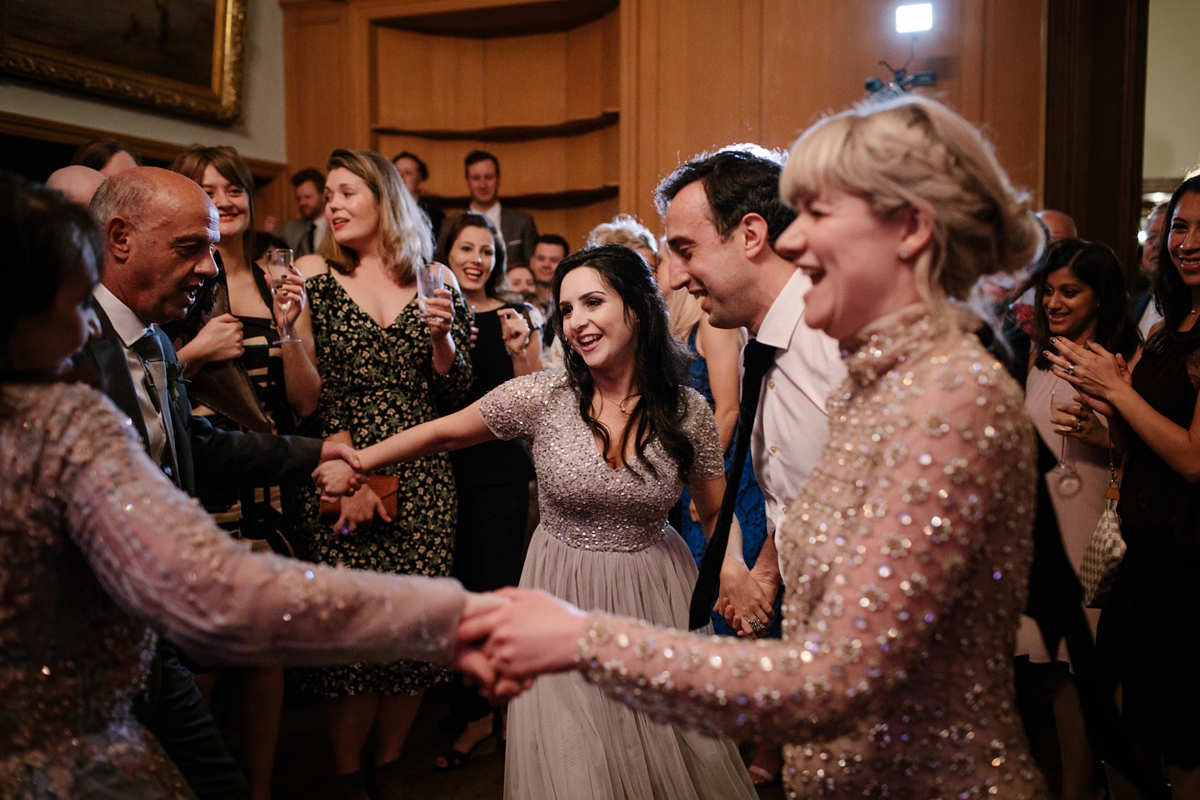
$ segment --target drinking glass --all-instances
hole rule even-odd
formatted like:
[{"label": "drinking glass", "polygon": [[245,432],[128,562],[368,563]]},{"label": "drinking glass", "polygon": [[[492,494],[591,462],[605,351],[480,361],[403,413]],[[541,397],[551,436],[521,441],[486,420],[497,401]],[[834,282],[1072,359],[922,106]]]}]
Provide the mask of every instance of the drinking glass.
[{"label": "drinking glass", "polygon": [[434,297],[435,290],[444,288],[443,274],[444,266],[436,261],[416,266],[417,294],[420,314],[423,321],[430,322],[427,306],[427,300]]},{"label": "drinking glass", "polygon": [[[287,249],[273,248],[267,252],[266,256],[272,294],[275,295],[284,285],[284,280],[288,275],[300,277],[300,273],[293,265],[293,250]],[[297,342],[301,340],[295,335],[294,320],[282,325],[280,343]],[[293,304],[297,301],[288,294],[281,299],[277,297],[276,301],[284,312],[285,320]]]},{"label": "drinking glass", "polygon": [[[1060,457],[1052,472],[1055,476],[1055,481],[1060,495],[1065,498],[1073,497],[1081,490],[1082,486],[1081,478],[1074,466],[1065,460],[1065,449],[1067,437],[1063,434],[1061,438]],[[1055,391],[1052,391],[1050,398],[1051,410],[1064,413],[1064,409],[1068,408],[1070,404],[1055,404]]]}]

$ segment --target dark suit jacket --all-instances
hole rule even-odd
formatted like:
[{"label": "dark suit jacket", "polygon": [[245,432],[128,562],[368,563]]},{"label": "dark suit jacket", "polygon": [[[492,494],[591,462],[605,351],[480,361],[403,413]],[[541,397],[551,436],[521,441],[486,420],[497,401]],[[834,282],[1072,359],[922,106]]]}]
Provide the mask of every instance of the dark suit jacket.
[{"label": "dark suit jacket", "polygon": [[526,213],[501,206],[501,233],[504,240],[507,252],[507,261],[506,268],[516,264],[528,265],[533,254],[538,234],[536,226],[532,217]]},{"label": "dark suit jacket", "polygon": [[[205,418],[193,416],[185,387],[180,386],[173,401],[171,413],[179,472],[177,483],[187,494],[196,495],[196,486],[224,486],[242,484],[261,486],[306,482],[319,462],[322,440],[299,437],[233,432],[216,429]],[[145,442],[149,440],[121,340],[100,305],[94,304],[102,329],[101,336],[89,342],[75,357],[74,378],[91,383],[104,392],[133,422]],[[165,334],[155,325],[155,331],[169,362],[177,362],[174,346]]]}]

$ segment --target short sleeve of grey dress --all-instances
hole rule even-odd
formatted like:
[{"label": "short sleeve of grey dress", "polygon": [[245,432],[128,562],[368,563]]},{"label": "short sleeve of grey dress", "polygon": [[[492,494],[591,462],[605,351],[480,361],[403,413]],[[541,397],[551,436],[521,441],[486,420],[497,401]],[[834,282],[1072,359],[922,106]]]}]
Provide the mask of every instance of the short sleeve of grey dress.
[{"label": "short sleeve of grey dress", "polygon": [[[649,442],[645,454],[654,471],[643,464],[613,469],[604,460],[589,428],[579,415],[578,402],[562,371],[545,371],[506,382],[480,400],[479,412],[487,427],[503,439],[521,437],[529,441],[538,477],[541,522],[531,541],[520,584],[524,588],[541,588],[586,610],[601,610],[686,630],[690,597],[698,571],[686,544],[665,520],[682,487],[675,465],[657,441]],[[540,677],[532,689],[511,703],[504,797],[523,800],[748,798],[756,795],[734,744],[650,721],[647,716],[608,699],[576,673]],[[705,480],[720,477],[724,467],[712,411],[698,394],[688,388],[685,430],[696,451],[691,474]]]}]

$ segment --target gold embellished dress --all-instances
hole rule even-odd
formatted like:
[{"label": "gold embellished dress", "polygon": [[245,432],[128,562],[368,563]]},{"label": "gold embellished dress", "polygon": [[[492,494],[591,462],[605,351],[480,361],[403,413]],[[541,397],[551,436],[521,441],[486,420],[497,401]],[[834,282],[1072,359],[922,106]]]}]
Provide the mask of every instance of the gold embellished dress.
[{"label": "gold embellished dress", "polygon": [[144,681],[155,645],[154,627],[190,654],[209,663],[315,665],[348,660],[387,662],[406,657],[448,662],[465,596],[456,580],[347,571],[246,551],[221,531],[198,505],[176,489],[147,457],[130,420],[100,393],[75,384],[0,386],[0,798],[122,798],[140,800],[194,797],[174,766],[130,711]]},{"label": "gold embellished dress", "polygon": [[[654,473],[641,463],[615,469],[609,466],[579,412],[579,403],[562,370],[548,370],[507,381],[480,400],[481,419],[501,439],[527,439],[538,477],[540,523],[531,541],[519,585],[545,590],[580,607],[686,628],[690,597],[698,573],[687,545],[665,519],[682,491],[677,467],[656,439],[644,449]],[[530,691],[510,703],[504,796],[510,800],[733,800],[757,797],[734,742],[657,722],[610,699],[576,673],[541,676]],[[691,474],[710,480],[723,475],[724,464],[713,414],[699,393],[687,388],[687,415],[682,426],[695,451]]]},{"label": "gold embellished dress", "polygon": [[1046,798],[1046,788],[1031,759],[1015,704],[1011,656],[1027,590],[1036,471],[1033,435],[1018,387],[974,337],[917,305],[872,324],[848,350],[848,380],[829,397],[830,439],[818,467],[799,497],[790,504],[780,536],[780,560],[785,587],[783,643],[701,638],[609,616],[595,615],[581,644],[581,669],[606,692],[654,717],[721,735],[786,742],[784,778],[790,797],[999,798]]}]

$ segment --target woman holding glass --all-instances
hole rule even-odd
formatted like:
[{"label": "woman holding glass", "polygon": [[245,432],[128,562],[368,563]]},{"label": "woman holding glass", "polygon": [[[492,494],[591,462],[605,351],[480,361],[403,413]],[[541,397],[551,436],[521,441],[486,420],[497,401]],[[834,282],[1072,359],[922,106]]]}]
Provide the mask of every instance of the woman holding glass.
[{"label": "woman holding glass", "polygon": [[[1165,320],[1153,330],[1131,375],[1125,358],[1094,342],[1082,346],[1062,338],[1053,342],[1059,353],[1047,353],[1055,375],[1076,387],[1094,409],[1109,414],[1115,439],[1128,441],[1119,508],[1122,534],[1128,548],[1099,620],[1096,645],[1101,663],[1118,694],[1124,728],[1153,770],[1165,765],[1174,798],[1200,798],[1200,687],[1195,678],[1195,665],[1200,658],[1200,617],[1194,584],[1200,569],[1200,451],[1200,327],[1196,323],[1200,300],[1200,177],[1192,177],[1179,185],[1167,205],[1157,273],[1152,284],[1153,297]],[[1114,797],[1132,798],[1131,789],[1120,779],[1111,780]]]},{"label": "woman holding glass", "polygon": [[[438,408],[460,404],[471,387],[472,373],[468,358],[469,312],[458,291],[444,286],[418,302],[417,270],[432,259],[429,219],[421,212],[391,163],[376,153],[338,149],[328,161],[325,211],[331,233],[328,257],[305,256],[296,263],[307,278],[321,388],[316,417],[320,435],[361,449],[406,428],[438,417]],[[305,526],[310,560],[390,573],[441,576],[450,574],[457,500],[449,458],[437,454],[384,471],[396,479],[396,516],[389,514],[381,497],[368,486],[341,502],[334,522],[320,519],[318,496],[310,496]],[[363,746],[374,731],[374,778],[379,796],[401,795],[398,757],[425,688],[449,680],[447,671],[421,662],[403,661],[385,665],[353,664],[301,674],[303,687],[330,699],[327,713],[339,791],[352,798],[364,792],[360,770]],[[453,286],[448,270],[444,281]]]},{"label": "woman holding glass", "polygon": [[[222,266],[218,286],[205,289],[206,297],[222,296],[221,304],[229,311],[211,315],[193,336],[177,340],[178,357],[190,379],[206,364],[237,359],[255,390],[250,402],[258,402],[275,434],[295,434],[298,421],[313,412],[320,387],[303,280],[293,269],[274,276],[255,260],[253,175],[234,147],[194,147],[181,154],[170,167],[199,184],[212,200],[219,214],[220,238],[216,248]],[[241,538],[268,542],[276,551],[289,556],[300,516],[298,492],[294,487],[200,486],[200,500],[218,523]],[[284,692],[283,672],[275,666],[238,669],[237,688],[245,754],[243,761],[251,787],[251,800],[268,800]],[[242,424],[200,402],[194,412],[207,416],[216,427],[238,431]],[[208,690],[212,688],[211,677],[197,681]],[[295,337],[281,336],[281,331],[295,331]]]},{"label": "woman holding glass", "polygon": [[602,613],[585,614],[538,593],[507,589],[514,607],[461,627],[462,639],[490,636],[483,650],[513,677],[567,669],[580,670],[606,694],[663,720],[708,732],[786,742],[784,779],[789,793],[801,797],[1047,797],[1014,707],[1012,655],[1019,616],[1026,603],[1034,496],[1034,440],[1018,387],[973,334],[980,320],[958,306],[981,276],[1030,264],[1040,241],[1038,228],[977,132],[959,116],[931,100],[911,96],[849,110],[814,125],[797,142],[782,174],[781,192],[799,213],[775,244],[814,281],[806,297],[805,321],[838,340],[847,356],[848,380],[828,400],[831,439],[777,535],[784,594],[784,641],[700,637]]},{"label": "woman holding glass", "polygon": [[[1120,466],[1121,452],[1113,453],[1106,420],[1081,400],[1077,390],[1055,374],[1047,354],[1059,352],[1053,341],[1059,336],[1082,348],[1091,340],[1134,363],[1140,349],[1140,337],[1129,311],[1123,273],[1115,254],[1104,245],[1066,238],[1052,244],[1034,273],[1033,344],[1026,381],[1026,408],[1041,440],[1059,461],[1044,477],[1065,551],[1074,568],[1078,570],[1103,509],[1114,466]],[[1096,760],[1084,731],[1082,714],[1064,642],[1056,654],[1048,654],[1036,622],[1023,616],[1015,655],[1029,657],[1029,676],[1050,695],[1061,757],[1064,800],[1083,800],[1094,796]],[[1086,608],[1086,614],[1094,634],[1101,611]]]}]

